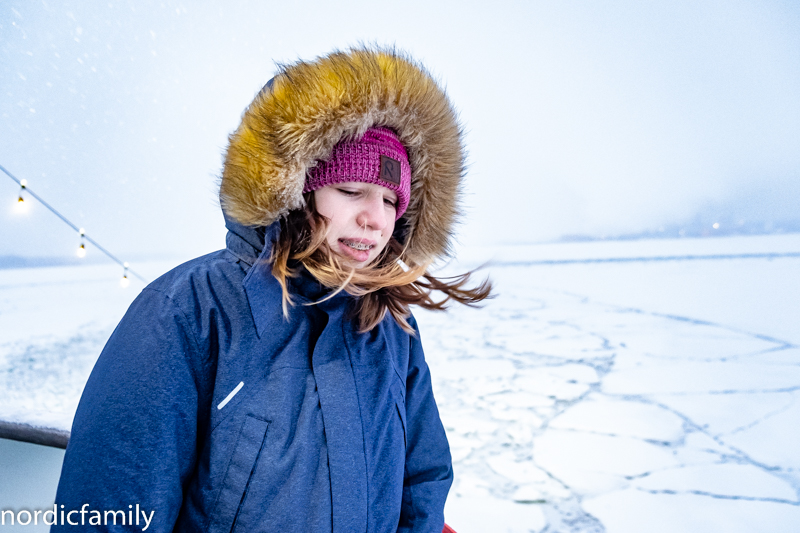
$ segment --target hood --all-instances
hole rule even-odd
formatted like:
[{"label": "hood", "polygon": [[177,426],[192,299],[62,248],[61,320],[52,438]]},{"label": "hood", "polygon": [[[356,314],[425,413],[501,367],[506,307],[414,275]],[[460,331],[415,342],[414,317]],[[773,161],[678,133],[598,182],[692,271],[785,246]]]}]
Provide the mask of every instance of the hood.
[{"label": "hood", "polygon": [[312,61],[304,61],[282,66],[279,72],[261,91],[244,112],[241,123],[229,139],[220,186],[220,200],[225,216],[244,226],[256,227],[269,225],[290,211],[304,206],[302,192],[308,169],[330,156],[333,147],[340,139],[358,137],[373,125],[392,127],[407,150],[411,167],[411,197],[407,211],[397,223],[410,260],[418,264],[437,259],[450,253],[450,241],[459,212],[461,179],[465,170],[465,152],[456,113],[445,93],[421,65],[397,51],[372,48],[356,48],[346,52],[336,52]]}]

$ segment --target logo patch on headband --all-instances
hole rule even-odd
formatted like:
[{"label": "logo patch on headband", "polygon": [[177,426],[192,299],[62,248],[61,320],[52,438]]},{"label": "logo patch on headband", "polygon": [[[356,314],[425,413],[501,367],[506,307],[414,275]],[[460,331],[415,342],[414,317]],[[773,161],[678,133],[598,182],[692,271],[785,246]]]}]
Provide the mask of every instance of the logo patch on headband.
[{"label": "logo patch on headband", "polygon": [[380,159],[380,171],[379,178],[384,181],[397,185],[400,185],[401,177],[401,166],[399,161],[381,154]]}]

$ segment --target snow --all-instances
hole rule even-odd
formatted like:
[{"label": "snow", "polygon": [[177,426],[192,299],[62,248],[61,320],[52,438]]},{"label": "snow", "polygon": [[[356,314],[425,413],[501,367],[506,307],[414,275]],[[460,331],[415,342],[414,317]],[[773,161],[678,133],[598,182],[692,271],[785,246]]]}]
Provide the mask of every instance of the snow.
[{"label": "snow", "polygon": [[538,531],[545,527],[547,523],[543,510],[535,505],[520,504],[505,500],[495,498],[487,494],[480,497],[464,497],[456,495],[448,500],[448,511],[460,517],[464,524],[457,529],[458,533],[465,531],[482,532],[515,533],[521,530],[513,524],[524,524],[525,530]]},{"label": "snow", "polygon": [[549,424],[550,428],[570,430],[616,436],[625,436],[645,440],[664,442],[675,442],[683,436],[683,420],[673,413],[661,407],[647,403],[622,400],[599,394],[591,394],[562,413]]},{"label": "snow", "polygon": [[696,362],[692,361],[664,363],[658,361],[643,368],[627,369],[612,373],[603,383],[603,390],[611,394],[685,393],[707,392],[712,393],[725,393],[790,389],[800,383],[800,367],[783,365],[764,365],[757,362],[747,363],[736,361],[714,362]]},{"label": "snow", "polygon": [[[452,447],[455,480],[446,509],[447,522],[458,532],[707,532],[796,531],[800,522],[800,248],[800,235],[720,239],[588,243],[472,250],[461,265],[447,266],[452,272],[495,256],[495,263],[485,270],[495,281],[497,296],[479,310],[455,306],[447,313],[416,311],[443,423]],[[120,290],[116,268],[95,266],[0,271],[0,418],[68,429],[79,393],[96,356],[140,285]],[[547,258],[645,258],[634,262],[541,263]],[[654,257],[722,254],[729,258],[709,260],[661,260]],[[138,266],[152,279],[164,264]]]},{"label": "snow", "polygon": [[[495,262],[487,268],[499,295],[479,311],[455,307],[447,315],[417,312],[446,429],[457,445],[455,495],[479,497],[487,490],[495,498],[541,507],[546,523],[505,518],[499,524],[514,531],[600,532],[795,531],[800,523],[800,449],[793,443],[800,442],[800,309],[800,236],[580,244],[491,249]],[[448,502],[448,522],[458,531],[485,531],[458,507]],[[636,262],[547,264],[543,259],[646,258]],[[457,412],[459,420],[497,424],[495,431],[464,431],[470,424],[449,425],[448,414]],[[711,260],[650,260],[658,256],[723,255],[727,258]],[[500,375],[507,376],[507,391],[496,392]],[[464,375],[457,368],[463,366],[485,370]],[[752,254],[783,253],[784,257],[752,257]],[[484,261],[467,259],[472,267]]]},{"label": "snow", "polygon": [[[118,284],[123,270],[116,265],[99,265],[0,270],[0,369],[6,370],[0,374],[0,420],[69,430],[81,392],[97,357],[109,336],[143,285],[134,278],[126,290]],[[151,279],[172,266],[174,262],[156,262],[142,266],[142,272]]]},{"label": "snow", "polygon": [[721,498],[704,495],[680,493],[674,494],[655,494],[632,489],[607,493],[584,502],[585,510],[599,519],[607,532],[622,533],[676,533],[680,532],[727,533],[796,533],[800,518],[800,506],[765,500],[749,500],[741,498]]},{"label": "snow", "polygon": [[[64,454],[63,450],[8,440],[0,439],[0,471],[3,480],[0,484],[0,510],[43,509],[52,507]],[[1,526],[4,533],[45,533],[49,531],[49,527],[42,525],[12,526],[7,522]]]},{"label": "snow", "polygon": [[719,464],[707,464],[670,469],[655,472],[633,482],[634,487],[650,491],[689,492],[722,496],[770,500],[781,500],[785,502],[795,502],[797,495],[790,485],[778,478],[753,465],[726,463]]},{"label": "snow", "polygon": [[629,478],[646,474],[652,470],[677,466],[677,460],[668,447],[629,437],[605,435],[578,431],[549,430],[534,440],[534,461],[560,480],[577,495],[592,495],[627,486]]},{"label": "snow", "polygon": [[747,450],[754,460],[764,464],[773,465],[793,465],[793,475],[795,480],[800,479],[800,446],[796,445],[800,442],[800,400],[800,393],[796,391],[793,395],[795,401],[788,409],[770,413],[759,419],[754,420],[749,426],[740,431],[735,431],[721,436],[720,440],[735,449]]}]

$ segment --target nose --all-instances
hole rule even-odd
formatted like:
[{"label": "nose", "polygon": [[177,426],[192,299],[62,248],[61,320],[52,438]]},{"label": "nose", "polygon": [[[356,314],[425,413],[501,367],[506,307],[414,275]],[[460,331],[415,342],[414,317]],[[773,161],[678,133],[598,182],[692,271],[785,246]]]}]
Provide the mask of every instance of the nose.
[{"label": "nose", "polygon": [[378,194],[370,194],[364,198],[361,210],[360,210],[356,221],[359,226],[378,231],[382,231],[387,227],[388,221],[387,212],[382,195]]}]

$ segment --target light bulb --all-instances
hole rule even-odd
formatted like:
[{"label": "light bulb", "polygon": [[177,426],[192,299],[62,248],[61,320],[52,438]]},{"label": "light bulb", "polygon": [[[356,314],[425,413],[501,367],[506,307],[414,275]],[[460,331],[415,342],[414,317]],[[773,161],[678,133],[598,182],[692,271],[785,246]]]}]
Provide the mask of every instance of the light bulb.
[{"label": "light bulb", "polygon": [[123,276],[121,280],[120,281],[120,285],[122,288],[126,288],[130,285],[130,280],[128,279],[127,274],[129,266],[129,262],[124,262],[123,266],[124,268]]},{"label": "light bulb", "polygon": [[15,203],[14,208],[14,212],[21,214],[26,214],[28,211],[30,202],[26,202],[21,195],[20,195]]},{"label": "light bulb", "polygon": [[20,182],[20,190],[16,204],[15,212],[20,213],[26,213],[28,209],[28,203],[24,199],[22,193],[26,188],[27,184],[27,180],[23,179]]},{"label": "light bulb", "polygon": [[80,243],[76,253],[79,258],[84,258],[86,254],[86,251],[84,242],[84,238],[85,232],[84,228],[80,228],[79,231]]}]

